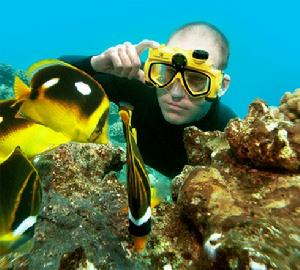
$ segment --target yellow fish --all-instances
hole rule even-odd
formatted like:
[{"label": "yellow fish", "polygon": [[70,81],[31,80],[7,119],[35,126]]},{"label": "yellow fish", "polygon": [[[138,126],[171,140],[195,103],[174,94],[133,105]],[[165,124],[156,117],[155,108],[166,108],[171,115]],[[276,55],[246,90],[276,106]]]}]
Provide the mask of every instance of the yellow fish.
[{"label": "yellow fish", "polygon": [[108,143],[108,125],[109,101],[101,85],[89,75],[73,66],[64,62],[57,60],[43,60],[32,65],[27,72],[28,79],[30,80],[30,86],[26,85],[19,77],[16,77],[14,87],[16,99],[23,102],[18,113],[18,117],[28,119],[62,133],[73,141],[83,142]]},{"label": "yellow fish", "polygon": [[151,230],[151,186],[145,166],[137,145],[137,136],[136,129],[132,128],[131,123],[132,109],[129,105],[119,107],[119,114],[125,126],[125,135],[127,143],[127,181],[128,203],[129,232],[133,237],[134,247],[136,251],[141,252],[143,251],[147,243],[147,237]]},{"label": "yellow fish", "polygon": [[40,179],[37,172],[30,162],[21,151],[18,146],[5,161],[0,164],[0,254],[1,256],[20,248],[28,243],[28,241],[32,239],[34,227],[39,210],[41,206],[42,194]]},{"label": "yellow fish", "polygon": [[22,103],[15,104],[16,100],[12,99],[10,100],[6,100],[0,101],[0,163],[9,156],[18,145],[26,155],[29,158],[46,151],[54,148],[61,144],[66,143],[71,140],[65,136],[61,133],[56,132],[51,129],[44,126],[31,121],[25,119],[15,118],[15,116],[19,109]]}]

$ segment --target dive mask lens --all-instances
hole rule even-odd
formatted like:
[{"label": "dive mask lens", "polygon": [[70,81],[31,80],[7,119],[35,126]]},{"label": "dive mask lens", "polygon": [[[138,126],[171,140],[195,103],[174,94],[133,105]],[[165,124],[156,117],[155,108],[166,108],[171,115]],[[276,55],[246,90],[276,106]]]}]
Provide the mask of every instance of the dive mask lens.
[{"label": "dive mask lens", "polygon": [[185,65],[187,64],[187,60],[185,56],[182,54],[178,53],[172,56],[172,63],[167,63],[161,62],[151,63],[149,70],[149,74],[148,74],[151,81],[159,87],[163,87],[167,85],[172,82],[173,79],[177,73],[178,72],[184,69]]},{"label": "dive mask lens", "polygon": [[184,70],[184,79],[186,86],[186,87],[188,90],[192,95],[193,96],[204,95],[208,93],[210,88],[210,79],[206,74],[199,72],[191,70]]},{"label": "dive mask lens", "polygon": [[158,87],[163,87],[168,84],[172,81],[177,72],[178,71],[171,66],[171,65],[163,63],[153,63],[150,65],[149,72],[149,77],[151,81],[155,83]]}]

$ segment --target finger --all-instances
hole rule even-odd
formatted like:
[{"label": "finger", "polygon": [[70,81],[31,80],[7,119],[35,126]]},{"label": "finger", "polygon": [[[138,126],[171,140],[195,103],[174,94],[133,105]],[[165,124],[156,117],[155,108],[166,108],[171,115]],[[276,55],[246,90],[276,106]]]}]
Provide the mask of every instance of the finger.
[{"label": "finger", "polygon": [[121,74],[122,66],[122,62],[120,58],[118,53],[118,49],[115,47],[111,49],[107,52],[108,57],[111,59],[112,65],[112,73],[119,76],[120,72]]},{"label": "finger", "polygon": [[123,44],[118,46],[118,53],[120,60],[121,58],[122,66],[121,73],[118,75],[122,77],[127,77],[131,70],[131,62],[129,56],[128,57],[126,46]]},{"label": "finger", "polygon": [[128,75],[129,80],[130,79],[136,77],[141,65],[141,63],[139,55],[137,53],[135,46],[133,45],[129,42],[125,42],[124,44],[126,47],[126,51],[131,63],[131,70]]},{"label": "finger", "polygon": [[142,82],[145,83],[145,74],[143,70],[139,69],[138,73],[137,74],[136,79],[137,79]]},{"label": "finger", "polygon": [[143,53],[146,49],[151,48],[156,48],[160,46],[161,45],[157,42],[152,40],[148,40],[146,39],[142,41],[136,45],[135,46],[136,50],[139,55]]}]

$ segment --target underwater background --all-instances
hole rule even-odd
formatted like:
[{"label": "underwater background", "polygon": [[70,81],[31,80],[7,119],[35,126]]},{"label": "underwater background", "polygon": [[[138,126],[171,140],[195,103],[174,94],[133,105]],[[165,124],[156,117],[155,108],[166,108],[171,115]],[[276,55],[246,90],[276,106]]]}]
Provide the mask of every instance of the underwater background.
[{"label": "underwater background", "polygon": [[227,71],[231,76],[231,85],[228,93],[223,97],[223,101],[230,106],[241,118],[246,115],[249,103],[257,97],[264,99],[270,105],[276,106],[282,95],[285,91],[292,91],[299,86],[300,63],[299,40],[299,13],[300,3],[296,1],[224,1],[219,0],[211,1],[139,1],[135,0],[125,1],[54,1],[1,1],[0,56],[0,63],[12,65],[16,69],[27,69],[33,62],[45,58],[55,58],[62,55],[71,54],[91,55],[99,53],[110,47],[126,41],[137,43],[146,38],[151,39],[164,43],[174,30],[184,24],[195,21],[207,21],[221,29],[228,38],[231,46],[231,55]]},{"label": "underwater background", "polygon": [[[185,269],[300,270],[300,104],[299,3],[295,1],[219,1],[81,1],[52,1],[2,2],[0,6],[0,94],[12,89],[14,70],[25,70],[37,60],[74,54],[83,55],[97,54],[112,46],[128,41],[135,44],[144,39],[152,39],[164,44],[172,32],[184,24],[196,21],[206,21],[218,27],[228,38],[231,48],[231,55],[227,71],[232,79],[229,91],[222,99],[242,118],[247,114],[248,105],[251,109],[246,118],[232,120],[225,133],[217,131],[206,133],[193,127],[186,129],[184,140],[189,162],[182,172],[171,181],[151,168],[147,168],[152,185],[156,190],[160,204],[153,209],[153,225],[144,254],[133,253],[133,245],[128,230],[127,204],[125,145],[121,123],[115,104],[110,112],[109,132],[111,144],[106,145],[74,142],[61,145],[34,158],[32,162],[42,181],[43,201],[35,228],[34,247],[26,246],[31,252],[24,255],[24,250],[7,249],[9,253],[2,257],[1,250],[4,241],[0,239],[0,270],[10,266],[12,270],[29,269],[61,270],[68,269],[130,269],[138,270],[157,269],[172,270]],[[0,198],[10,198],[15,186],[6,189],[1,187],[9,175],[6,167],[0,164]],[[278,112],[261,101],[252,101],[258,97],[277,107],[285,91],[293,91],[298,88],[294,93],[285,93]],[[3,115],[0,107],[0,121],[3,125],[10,115]],[[10,159],[11,171],[19,172],[14,166],[19,163]],[[0,150],[4,149],[4,144],[0,139]],[[13,110],[18,110],[18,106],[9,106]],[[20,71],[19,76],[24,78],[24,73]],[[30,164],[24,156],[22,161]],[[34,141],[29,140],[29,149]],[[16,173],[16,179],[21,177]]]}]

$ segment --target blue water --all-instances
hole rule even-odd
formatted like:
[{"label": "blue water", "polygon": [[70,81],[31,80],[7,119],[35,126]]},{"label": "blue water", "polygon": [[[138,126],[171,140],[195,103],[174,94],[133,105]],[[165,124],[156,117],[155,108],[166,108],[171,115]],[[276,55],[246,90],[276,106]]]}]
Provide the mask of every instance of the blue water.
[{"label": "blue water", "polygon": [[90,55],[98,53],[109,47],[125,41],[136,43],[145,38],[152,39],[164,43],[171,32],[181,25],[189,22],[202,20],[212,23],[222,30],[229,39],[231,46],[231,57],[227,71],[231,75],[232,83],[228,92],[222,100],[230,106],[242,117],[247,113],[248,104],[258,96],[272,105],[278,105],[280,98],[285,91],[291,91],[300,86],[300,36],[299,23],[300,1],[264,1],[260,0],[246,1],[223,1],[219,0],[211,1],[141,1],[131,0],[123,1],[117,0],[105,1],[62,1],[53,0],[51,1],[2,1],[0,7],[1,12],[0,21],[0,63],[10,64],[17,68],[25,69],[36,60],[68,54],[83,54]]}]

